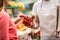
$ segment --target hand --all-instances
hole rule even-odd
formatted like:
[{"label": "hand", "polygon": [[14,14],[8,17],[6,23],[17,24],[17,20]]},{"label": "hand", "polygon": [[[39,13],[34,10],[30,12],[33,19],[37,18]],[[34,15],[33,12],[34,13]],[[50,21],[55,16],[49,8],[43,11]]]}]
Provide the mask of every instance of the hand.
[{"label": "hand", "polygon": [[23,14],[19,15],[18,16],[15,20],[14,23],[17,24],[21,21],[23,16],[26,16]]},{"label": "hand", "polygon": [[16,25],[21,19],[17,17],[14,22]]},{"label": "hand", "polygon": [[60,31],[57,31],[56,37],[59,38],[60,38]]}]

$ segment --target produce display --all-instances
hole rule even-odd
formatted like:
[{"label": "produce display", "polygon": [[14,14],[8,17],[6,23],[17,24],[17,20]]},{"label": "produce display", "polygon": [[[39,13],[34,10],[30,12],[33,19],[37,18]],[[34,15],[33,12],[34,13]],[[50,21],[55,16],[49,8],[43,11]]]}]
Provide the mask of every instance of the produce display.
[{"label": "produce display", "polygon": [[24,16],[26,15],[20,15],[19,18],[20,16],[20,20],[17,26],[18,31],[19,30],[25,27],[26,28],[27,27],[31,28],[31,26],[33,22],[34,17]]},{"label": "produce display", "polygon": [[22,11],[26,10],[25,9],[25,7],[23,3],[18,3],[17,5],[19,6],[19,10]]},{"label": "produce display", "polygon": [[25,9],[25,7],[23,3],[17,3],[13,1],[10,1],[9,4],[10,5],[5,7],[8,8],[17,8],[21,11],[24,11]]},{"label": "produce display", "polygon": [[[40,29],[38,30],[32,29],[33,25],[32,27],[30,26],[34,24],[33,23],[34,16],[32,17],[24,15],[20,15],[19,18],[20,16],[20,20],[17,26],[17,30],[23,33],[26,33],[28,36],[29,33],[33,33],[31,35],[32,39],[37,38],[35,39],[40,40]],[[34,32],[32,31],[35,30]],[[29,28],[30,28],[30,29],[29,30]]]},{"label": "produce display", "polygon": [[21,22],[23,21],[20,21],[17,25],[17,30],[19,31],[26,32],[27,27]]},{"label": "produce display", "polygon": [[23,22],[24,25],[27,26],[31,26],[31,24],[33,21],[34,17],[32,17],[21,15],[20,18],[22,18]]},{"label": "produce display", "polygon": [[19,30],[25,27],[26,26],[22,23],[20,23],[17,27],[18,31]]},{"label": "produce display", "polygon": [[17,3],[16,3],[13,1],[11,1],[10,4],[10,6],[14,6],[17,7],[18,6]]}]

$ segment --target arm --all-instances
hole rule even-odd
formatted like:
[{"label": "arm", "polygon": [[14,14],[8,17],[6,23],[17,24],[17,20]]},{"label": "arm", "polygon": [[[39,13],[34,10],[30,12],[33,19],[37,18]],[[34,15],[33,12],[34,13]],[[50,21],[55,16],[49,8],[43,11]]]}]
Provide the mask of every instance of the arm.
[{"label": "arm", "polygon": [[[38,16],[35,16],[34,20],[33,20],[33,24],[32,24],[33,25],[33,28],[38,28],[39,27],[39,19]],[[33,25],[34,24],[34,25]]]},{"label": "arm", "polygon": [[60,14],[59,10],[60,12],[60,6],[58,11],[59,13],[59,17],[57,18],[59,18],[58,20],[58,24],[57,33],[58,31],[57,36],[60,37]]},{"label": "arm", "polygon": [[37,4],[36,2],[33,6],[32,13],[35,18],[34,17],[33,23],[34,25],[33,26],[34,28],[38,28],[39,26],[39,19],[37,13],[38,2]]}]

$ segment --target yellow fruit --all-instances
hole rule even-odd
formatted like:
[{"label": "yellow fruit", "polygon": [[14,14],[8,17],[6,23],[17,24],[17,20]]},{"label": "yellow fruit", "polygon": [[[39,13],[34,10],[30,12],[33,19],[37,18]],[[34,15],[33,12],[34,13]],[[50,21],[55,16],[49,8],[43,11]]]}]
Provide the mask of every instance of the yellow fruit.
[{"label": "yellow fruit", "polygon": [[16,8],[18,6],[16,2],[14,5]]},{"label": "yellow fruit", "polygon": [[18,6],[20,7],[19,10],[24,11],[25,9],[25,7],[23,3],[19,3]]},{"label": "yellow fruit", "polygon": [[11,3],[10,1],[10,5],[13,6],[18,6],[17,3],[16,3],[12,1]]},{"label": "yellow fruit", "polygon": [[17,28],[19,30],[23,27],[19,25]]},{"label": "yellow fruit", "polygon": [[25,27],[25,25],[24,24],[20,24],[17,28],[19,30]]}]

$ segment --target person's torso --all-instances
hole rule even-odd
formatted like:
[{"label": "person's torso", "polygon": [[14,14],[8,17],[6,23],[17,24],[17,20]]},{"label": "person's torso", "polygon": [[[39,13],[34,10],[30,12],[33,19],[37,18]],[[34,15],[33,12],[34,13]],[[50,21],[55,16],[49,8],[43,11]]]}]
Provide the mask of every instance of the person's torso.
[{"label": "person's torso", "polygon": [[[1,35],[0,38],[2,40],[17,40],[17,31],[15,25],[12,21],[9,16],[5,11],[4,8],[0,13],[0,35]],[[1,34],[1,33],[2,33],[3,34]]]},{"label": "person's torso", "polygon": [[37,7],[37,12],[40,22],[41,34],[41,36],[50,36],[54,35],[54,34],[56,30],[56,15],[57,13],[56,6],[55,2],[49,1],[51,2],[43,2],[40,9],[40,6],[38,9]]}]

